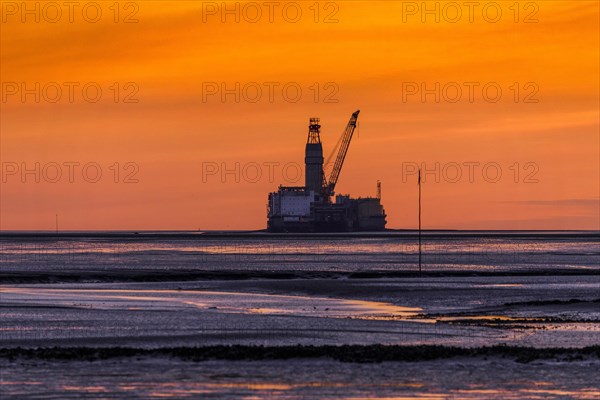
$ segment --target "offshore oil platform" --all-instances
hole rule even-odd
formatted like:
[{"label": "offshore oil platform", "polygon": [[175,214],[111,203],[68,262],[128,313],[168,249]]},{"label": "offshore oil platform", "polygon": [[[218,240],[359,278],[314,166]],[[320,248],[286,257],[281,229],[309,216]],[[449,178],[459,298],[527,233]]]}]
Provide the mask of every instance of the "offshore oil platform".
[{"label": "offshore oil platform", "polygon": [[280,186],[278,191],[269,194],[267,210],[268,218],[267,229],[271,232],[332,232],[377,231],[385,230],[386,215],[381,202],[381,183],[377,182],[377,197],[352,198],[348,195],[338,194],[333,202],[334,191],[356,127],[360,109],[352,114],[345,130],[326,163],[328,165],[336,150],[338,151],[329,179],[325,176],[322,144],[320,138],[320,118],[310,118],[308,137],[305,149],[305,186]]}]

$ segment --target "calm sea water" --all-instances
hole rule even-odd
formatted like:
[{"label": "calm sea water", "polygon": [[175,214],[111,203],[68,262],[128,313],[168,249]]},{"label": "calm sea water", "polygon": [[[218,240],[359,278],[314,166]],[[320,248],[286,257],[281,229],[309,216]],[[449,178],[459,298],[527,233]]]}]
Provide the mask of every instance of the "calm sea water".
[{"label": "calm sea water", "polygon": [[[276,271],[285,272],[308,271],[356,272],[383,271],[414,271],[418,266],[418,237],[213,237],[192,236],[180,237],[92,237],[82,234],[68,238],[3,236],[0,240],[0,268],[1,272],[80,271],[159,271],[164,272],[199,271]],[[527,236],[506,235],[501,237],[485,235],[464,237],[458,233],[422,238],[422,265],[428,271],[471,270],[475,271],[538,270],[579,269],[583,270],[600,269],[600,235],[549,235]]]}]

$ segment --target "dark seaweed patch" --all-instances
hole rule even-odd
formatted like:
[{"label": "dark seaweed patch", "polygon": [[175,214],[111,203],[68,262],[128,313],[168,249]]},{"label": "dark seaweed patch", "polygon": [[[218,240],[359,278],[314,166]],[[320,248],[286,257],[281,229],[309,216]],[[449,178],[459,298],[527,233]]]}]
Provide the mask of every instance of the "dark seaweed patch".
[{"label": "dark seaweed patch", "polygon": [[377,345],[309,346],[302,345],[286,346],[256,346],[234,345],[228,346],[221,345],[201,347],[179,347],[152,349],[121,347],[100,348],[84,347],[60,347],[28,349],[24,348],[0,348],[0,358],[14,360],[18,358],[49,360],[64,360],[95,361],[116,358],[145,357],[172,357],[195,362],[210,360],[277,360],[327,358],[344,362],[371,363],[375,362],[396,361],[414,362],[461,357],[472,358],[495,357],[512,359],[518,362],[528,362],[544,359],[567,361],[574,361],[589,358],[600,358],[600,345],[578,348],[539,348],[501,345],[488,347],[468,348],[430,345],[412,346]]}]

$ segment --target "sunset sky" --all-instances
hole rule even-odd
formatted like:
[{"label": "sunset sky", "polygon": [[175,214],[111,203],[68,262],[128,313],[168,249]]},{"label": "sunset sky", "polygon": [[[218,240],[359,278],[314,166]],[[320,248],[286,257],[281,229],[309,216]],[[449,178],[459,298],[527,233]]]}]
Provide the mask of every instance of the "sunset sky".
[{"label": "sunset sky", "polygon": [[[304,180],[288,176],[303,164],[309,117],[321,117],[324,152],[329,155],[353,111],[360,109],[359,127],[352,142],[336,191],[357,196],[375,196],[377,179],[381,181],[388,228],[415,228],[417,224],[417,178],[405,169],[418,164],[432,171],[439,164],[440,179],[429,173],[423,186],[423,228],[434,229],[600,229],[599,1],[520,1],[518,17],[511,1],[500,1],[501,20],[492,22],[495,10],[475,8],[471,23],[466,6],[457,22],[448,2],[439,2],[440,20],[420,12],[421,2],[375,1],[300,2],[276,2],[271,23],[265,3],[226,2],[230,10],[239,9],[240,15],[222,13],[222,2],[160,1],[120,2],[117,16],[112,1],[99,2],[102,14],[98,22],[92,22],[95,12],[83,2],[73,10],[72,23],[66,6],[59,18],[46,2],[39,3],[40,22],[35,22],[35,2],[29,2],[34,14],[23,14],[20,2],[2,2],[0,74],[2,83],[0,152],[2,167],[0,230],[54,229],[56,213],[62,230],[149,229],[259,229],[266,227],[266,196],[280,185],[303,185]],[[221,97],[221,84],[235,91],[236,83],[247,89],[236,103],[235,93]],[[95,169],[87,168],[91,176],[82,176],[82,166],[91,162],[103,172],[94,184]],[[503,91],[496,103],[486,99],[481,88],[487,85],[490,99],[498,86]],[[202,175],[216,167],[234,170],[237,162],[239,173]],[[434,93],[421,98],[421,85],[433,90],[440,83],[439,103]],[[39,183],[34,173],[21,175],[23,167],[33,169],[40,163]],[[502,175],[494,184],[495,168],[482,173],[485,164],[501,169]],[[98,102],[90,102],[96,86],[103,90]],[[56,165],[61,166],[62,177],[53,183]],[[64,163],[75,163],[72,180]],[[292,102],[297,86],[303,90],[297,102]],[[473,102],[465,82],[474,83]],[[254,103],[256,86],[262,87],[262,95]],[[462,178],[455,182],[456,166],[461,166]],[[454,103],[457,85],[462,88],[462,96]],[[68,82],[73,82],[73,100],[69,99]],[[268,81],[273,83],[273,99],[269,99]],[[418,87],[419,93],[408,95],[406,89]],[[53,103],[58,85],[63,94]],[[256,165],[261,166],[262,176],[256,179]],[[475,165],[471,183],[468,165]],[[37,103],[35,82],[41,85]],[[297,9],[303,14],[293,22]],[[23,87],[33,92],[23,96]]]}]

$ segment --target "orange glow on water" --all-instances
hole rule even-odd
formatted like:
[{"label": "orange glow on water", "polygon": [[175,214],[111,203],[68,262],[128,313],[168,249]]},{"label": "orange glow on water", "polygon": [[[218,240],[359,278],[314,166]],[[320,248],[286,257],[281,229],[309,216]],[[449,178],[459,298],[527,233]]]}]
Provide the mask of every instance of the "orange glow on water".
[{"label": "orange glow on water", "polygon": [[375,319],[406,318],[414,316],[423,309],[416,307],[405,307],[381,302],[315,297],[259,294],[253,293],[207,291],[187,290],[142,290],[114,289],[49,289],[18,287],[2,287],[1,291],[5,299],[10,298],[14,301],[29,301],[33,299],[41,299],[56,304],[103,309],[116,308],[124,308],[128,310],[138,310],[181,307],[188,306],[204,310],[216,310],[220,312],[231,313],[309,316],[323,318],[346,318]]}]

